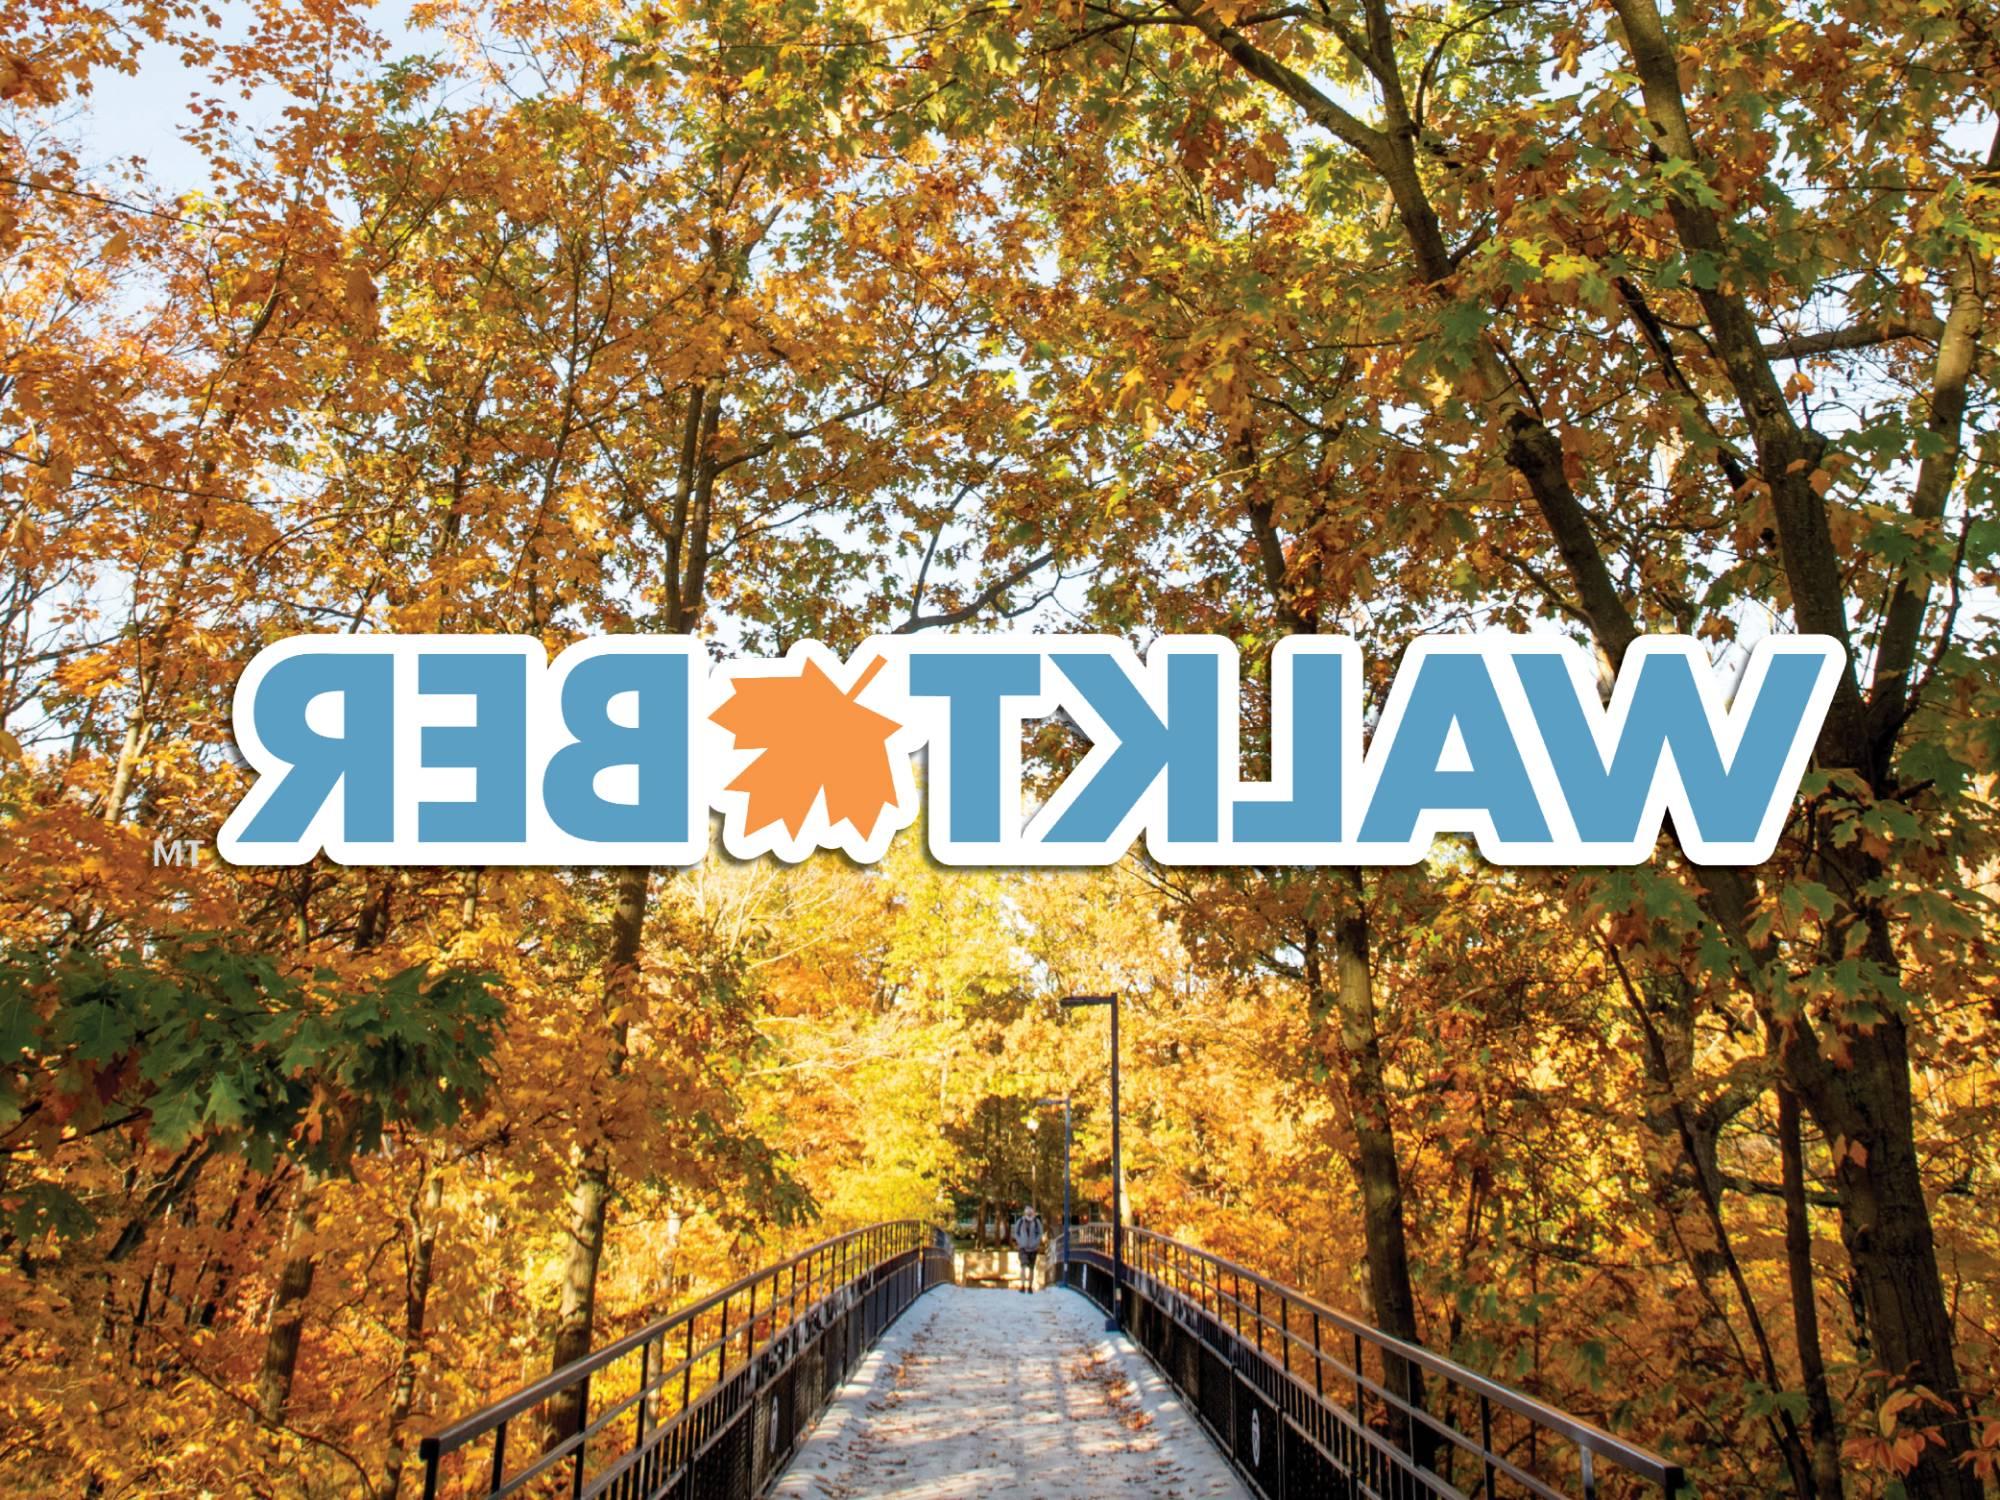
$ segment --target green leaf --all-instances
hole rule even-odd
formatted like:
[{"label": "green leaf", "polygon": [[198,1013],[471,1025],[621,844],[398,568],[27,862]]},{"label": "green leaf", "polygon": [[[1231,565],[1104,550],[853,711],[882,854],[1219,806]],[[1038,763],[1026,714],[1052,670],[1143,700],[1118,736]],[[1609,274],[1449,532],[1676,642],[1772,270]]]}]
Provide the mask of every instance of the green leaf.
[{"label": "green leaf", "polygon": [[1461,345],[1469,344],[1478,338],[1490,319],[1489,310],[1483,303],[1475,301],[1453,302],[1439,313],[1439,328],[1449,342]]},{"label": "green leaf", "polygon": [[170,1150],[177,1149],[186,1143],[200,1127],[202,1120],[200,1101],[194,1092],[184,1090],[158,1096],[151,1107],[150,1136],[154,1144]]},{"label": "green leaf", "polygon": [[227,1075],[217,1075],[209,1092],[205,1114],[206,1118],[225,1128],[239,1128],[249,1116],[248,1102],[234,1080]]},{"label": "green leaf", "polygon": [[0,987],[0,1064],[12,1063],[22,1052],[35,1048],[41,1029],[41,1019],[37,1008],[25,992],[8,987]]},{"label": "green leaf", "polygon": [[0,1198],[0,1218],[17,1241],[30,1241],[51,1234],[64,1239],[76,1239],[89,1234],[97,1228],[97,1220],[73,1194],[51,1183],[30,1182]]},{"label": "green leaf", "polygon": [[59,1040],[76,1047],[80,1058],[93,1063],[110,1063],[128,1050],[135,1037],[129,1018],[104,1000],[89,1000],[65,1010],[60,1017]]}]

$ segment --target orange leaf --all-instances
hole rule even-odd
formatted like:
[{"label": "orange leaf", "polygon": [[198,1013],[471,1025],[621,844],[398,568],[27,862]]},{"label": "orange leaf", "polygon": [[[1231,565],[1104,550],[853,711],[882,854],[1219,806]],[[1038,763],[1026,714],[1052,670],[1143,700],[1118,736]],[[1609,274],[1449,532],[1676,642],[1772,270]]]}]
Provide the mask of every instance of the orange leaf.
[{"label": "orange leaf", "polygon": [[761,752],[728,788],[748,794],[749,803],[745,827],[748,834],[779,822],[793,838],[799,836],[816,800],[824,793],[829,824],[848,822],[866,839],[883,813],[897,798],[887,739],[902,726],[854,701],[883,665],[879,659],[869,665],[845,695],[811,659],[797,676],[744,677],[732,683],[732,697],[713,712],[711,719],[734,736],[737,747]]}]

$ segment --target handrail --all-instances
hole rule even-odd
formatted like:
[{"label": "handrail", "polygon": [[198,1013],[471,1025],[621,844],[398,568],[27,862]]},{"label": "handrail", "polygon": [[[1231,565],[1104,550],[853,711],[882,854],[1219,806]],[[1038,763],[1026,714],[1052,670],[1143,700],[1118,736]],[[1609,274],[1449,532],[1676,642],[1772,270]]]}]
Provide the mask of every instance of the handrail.
[{"label": "handrail", "polygon": [[[1265,1287],[1319,1314],[1322,1320],[1447,1379],[1575,1441],[1590,1443],[1606,1454],[1618,1452],[1627,1465],[1659,1483],[1678,1467],[1588,1421],[1513,1389],[1419,1345],[1408,1343],[1223,1257],[1184,1244],[1149,1230],[1134,1228],[1127,1232],[1130,1242],[1167,1246],[1229,1271],[1236,1279]],[[1297,1342],[1300,1336],[1286,1332]]]},{"label": "handrail", "polygon": [[[749,1497],[777,1470],[861,1353],[925,1289],[951,1278],[950,1239],[942,1230],[911,1220],[877,1224],[828,1238],[660,1317],[422,1439],[426,1500],[445,1494],[448,1461],[490,1434],[493,1445],[481,1479],[453,1481],[449,1492],[498,1500],[568,1465],[567,1494],[633,1500],[666,1494],[698,1479],[703,1493]],[[537,1442],[522,1467],[509,1472],[509,1426],[545,1407],[530,1436]]]},{"label": "handrail", "polygon": [[[1592,1500],[1600,1494],[1600,1464],[1673,1497],[1686,1483],[1683,1468],[1590,1422],[1509,1387],[1419,1345],[1409,1343],[1235,1262],[1150,1230],[1128,1228],[1123,1274],[1131,1329],[1171,1377],[1186,1376],[1200,1366],[1176,1340],[1204,1343],[1226,1358],[1228,1402],[1202,1398],[1194,1403],[1211,1428],[1228,1424],[1239,1401],[1264,1404],[1268,1416],[1320,1450],[1316,1459],[1341,1468],[1341,1457],[1375,1464],[1386,1431],[1393,1472],[1433,1493],[1499,1496],[1501,1481],[1541,1500],[1566,1500],[1561,1480],[1549,1478],[1543,1436],[1574,1446],[1582,1496]],[[1083,1226],[1058,1238],[1054,1256],[1065,1281],[1109,1306],[1111,1265],[1102,1247],[1105,1226]],[[1447,1419],[1458,1405],[1425,1401],[1412,1367],[1477,1400],[1480,1434],[1461,1432]],[[1439,1479],[1453,1467],[1449,1449],[1471,1456],[1477,1472],[1474,1487],[1464,1492]],[[1506,1413],[1526,1424],[1511,1446],[1494,1438],[1495,1421]],[[1374,1349],[1379,1381],[1364,1369],[1364,1350]],[[1217,1432],[1226,1451],[1235,1452],[1237,1433]],[[1390,1388],[1400,1369],[1404,1395]],[[1269,1494],[1267,1476],[1251,1474]]]},{"label": "handrail", "polygon": [[698,1301],[675,1310],[597,1350],[592,1351],[545,1376],[507,1398],[457,1421],[423,1441],[449,1451],[481,1436],[499,1424],[545,1401],[549,1396],[649,1342],[671,1328],[716,1309],[753,1286],[840,1245],[855,1241],[880,1229],[916,1225],[920,1221],[898,1221],[864,1227],[822,1240],[784,1261],[753,1271]]}]

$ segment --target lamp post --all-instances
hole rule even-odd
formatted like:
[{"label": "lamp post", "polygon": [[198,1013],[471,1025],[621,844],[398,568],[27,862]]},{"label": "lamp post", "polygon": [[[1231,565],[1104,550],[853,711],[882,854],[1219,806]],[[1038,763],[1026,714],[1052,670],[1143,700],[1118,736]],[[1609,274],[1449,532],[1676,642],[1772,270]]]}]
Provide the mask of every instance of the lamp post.
[{"label": "lamp post", "polygon": [[1060,1098],[1038,1098],[1035,1103],[1050,1109],[1062,1106],[1062,1235],[1066,1241],[1070,1235],[1070,1096],[1065,1094]]},{"label": "lamp post", "polygon": [[1031,1188],[1029,1198],[1030,1205],[1037,1205],[1040,1191],[1040,1159],[1039,1134],[1040,1120],[1038,1116],[1030,1114],[1025,1123],[1031,1138]]},{"label": "lamp post", "polygon": [[1106,1324],[1107,1330],[1120,1331],[1124,1320],[1124,1253],[1120,1092],[1119,999],[1117,994],[1065,996],[1060,1003],[1064,1009],[1073,1009],[1103,1005],[1110,1007],[1110,1091],[1111,1095],[1113,1178],[1112,1230],[1113,1268],[1112,1313]]}]

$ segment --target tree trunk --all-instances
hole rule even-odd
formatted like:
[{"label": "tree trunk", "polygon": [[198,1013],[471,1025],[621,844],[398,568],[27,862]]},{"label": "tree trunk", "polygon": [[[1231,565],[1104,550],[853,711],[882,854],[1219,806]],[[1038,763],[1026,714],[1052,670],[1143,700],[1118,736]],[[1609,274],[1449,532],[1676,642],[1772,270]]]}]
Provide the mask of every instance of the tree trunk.
[{"label": "tree trunk", "polygon": [[[594,1333],[595,1292],[604,1250],[606,1219],[613,1186],[608,1142],[600,1138],[581,1148],[576,1179],[571,1191],[568,1230],[561,1276],[561,1300],[551,1350],[550,1370],[559,1369],[588,1353]],[[619,873],[605,972],[603,1003],[612,1038],[606,1072],[614,1081],[624,1069],[629,1031],[628,1007],[636,994],[639,958],[651,873],[648,867],[627,867]],[[553,1395],[547,1406],[548,1442],[551,1447],[580,1429],[584,1422],[583,1390],[573,1387]]]},{"label": "tree trunk", "polygon": [[[667,595],[664,623],[669,634],[689,634],[697,625],[705,606],[707,543],[717,472],[713,451],[723,392],[720,385],[700,378],[691,389],[672,518],[664,536]],[[595,1289],[603,1254],[606,1217],[613,1186],[607,1141],[597,1140],[583,1148],[571,1196],[569,1232],[562,1273],[562,1298],[551,1351],[552,1371],[587,1353],[594,1331]],[[650,889],[650,867],[626,867],[619,872],[605,968],[604,1005],[612,1039],[606,1072],[614,1080],[623,1069],[629,1032],[626,1010],[637,988],[641,942]],[[584,1424],[581,1390],[559,1391],[548,1403],[549,1446],[554,1446]],[[705,292],[704,304],[712,309],[718,291],[712,284]]]},{"label": "tree trunk", "polygon": [[1911,1500],[1981,1500],[1984,1485],[1960,1458],[1971,1450],[1969,1425],[1954,1356],[1954,1341],[1915,1144],[1906,1030],[1900,1017],[1890,1015],[1870,1031],[1848,1032],[1849,1065],[1842,1069],[1826,1059],[1819,1048],[1786,1042],[1787,1075],[1801,1102],[1833,1145],[1842,1234],[1860,1292],[1876,1364],[1895,1380],[1923,1386],[1949,1404],[1951,1412],[1913,1411],[1917,1425],[1940,1420],[1943,1446],[1928,1445],[1904,1483]]},{"label": "tree trunk", "polygon": [[[104,822],[116,825],[123,821],[123,809],[129,798],[138,763],[151,737],[152,726],[140,710],[129,722],[121,743],[112,781],[102,813]],[[142,703],[146,692],[145,681],[142,674],[140,688]]]},{"label": "tree trunk", "polygon": [[[1410,1269],[1400,1168],[1380,1044],[1372,982],[1369,919],[1363,906],[1359,872],[1353,872],[1352,904],[1336,922],[1336,982],[1333,995],[1347,1067],[1347,1084],[1357,1144],[1357,1161],[1362,1194],[1365,1249],[1374,1321],[1383,1332],[1410,1344],[1420,1343]],[[1405,1396],[1412,1408],[1423,1407],[1424,1382],[1417,1366],[1401,1359],[1384,1359],[1385,1387]],[[1429,1428],[1397,1417],[1390,1426],[1419,1461],[1428,1464],[1432,1448]]]},{"label": "tree trunk", "polygon": [[[1708,1383],[1723,1377],[1727,1351],[1740,1351],[1714,1288],[1728,1277],[1723,1255],[1702,1212],[1700,1187],[1683,1180],[1671,1162],[1689,1158],[1676,1117],[1675,1102],[1689,1095],[1694,1053],[1694,998],[1682,977],[1670,971],[1664,978],[1676,981],[1670,994],[1653,999],[1662,1047],[1645,1047],[1643,1060],[1652,1090],[1642,1107],[1641,1124],[1669,1149],[1665,1162],[1648,1153],[1644,1164],[1649,1190],[1660,1215],[1661,1248],[1678,1248],[1700,1294],[1693,1308],[1676,1308],[1695,1319],[1692,1325],[1675,1324],[1676,1334],[1686,1327],[1691,1336],[1673,1340],[1673,1358],[1680,1367]],[[1688,1168],[1714,1182],[1717,1131],[1701,1129],[1698,1112],[1689,1111],[1696,1159]]]},{"label": "tree trunk", "polygon": [[309,1171],[303,1177],[293,1209],[286,1240],[286,1254],[270,1308],[264,1354],[257,1387],[257,1410],[265,1422],[275,1425],[284,1421],[300,1349],[306,1303],[316,1274],[317,1258],[311,1239],[316,1224],[323,1179]]},{"label": "tree trunk", "polygon": [[[1970,1450],[1970,1424],[1955,1361],[1954,1341],[1915,1142],[1907,1030],[1901,1016],[1888,1009],[1871,1029],[1844,1029],[1845,1061],[1834,1062],[1805,1014],[1771,1021],[1785,1083],[1832,1146],[1843,1244],[1847,1250],[1873,1363],[1896,1380],[1923,1386],[1950,1405],[1951,1412],[1914,1412],[1918,1422],[1938,1421],[1944,1446],[1927,1445],[1904,1483],[1909,1500],[1982,1500],[1983,1484],[1959,1458]],[[1748,883],[1737,870],[1717,866],[1705,872],[1719,920],[1740,946],[1747,926]],[[1870,930],[1863,955],[1894,975],[1897,959],[1880,907],[1857,904]],[[1873,861],[1842,854],[1828,884],[1857,891],[1881,876]],[[1831,830],[1820,830],[1824,861],[1835,863]],[[1837,927],[1829,940],[1845,937]],[[1753,970],[1762,956],[1750,955]]]},{"label": "tree trunk", "polygon": [[427,1339],[426,1317],[438,1227],[443,1200],[443,1173],[434,1165],[428,1169],[420,1210],[411,1215],[412,1238],[406,1288],[404,1337],[393,1382],[387,1420],[389,1439],[377,1500],[395,1500],[409,1452],[405,1428],[413,1405],[419,1365]]},{"label": "tree trunk", "polygon": [[[610,1173],[601,1148],[588,1153],[581,1162],[569,1199],[566,1251],[562,1267],[561,1296],[550,1368],[559,1369],[589,1353],[594,1325],[596,1279],[601,1262],[611,1186]],[[559,1397],[551,1402],[552,1423],[565,1435],[571,1430],[553,1415],[566,1405],[573,1407],[575,1400]]]},{"label": "tree trunk", "polygon": [[1816,1500],[1844,1500],[1838,1435],[1822,1353],[1811,1251],[1811,1224],[1805,1194],[1799,1101],[1794,1094],[1782,1084],[1778,1089],[1778,1136],[1784,1193],[1786,1262],[1803,1385],[1807,1400],[1812,1476]]},{"label": "tree trunk", "polygon": [[[1664,1103],[1671,1116],[1712,1235],[1713,1246],[1733,1286],[1757,1350],[1761,1367],[1752,1367],[1747,1351],[1736,1345],[1746,1376],[1761,1376],[1767,1389],[1775,1393],[1783,1388],[1776,1356],[1753,1293],[1733,1248],[1721,1207],[1720,1185],[1713,1167],[1713,1140],[1705,1147],[1693,1112],[1675,1089],[1667,1046],[1639,988],[1632,979],[1614,945],[1607,941],[1606,951],[1642,1029],[1651,1058],[1649,1073],[1656,1079],[1669,1079]],[[1782,1407],[1763,1418],[1801,1500],[1814,1500],[1808,1453],[1793,1415]],[[1719,1302],[1713,1303],[1718,1321],[1728,1327]],[[1703,1280],[1701,1290],[1713,1301],[1712,1288]]]}]

